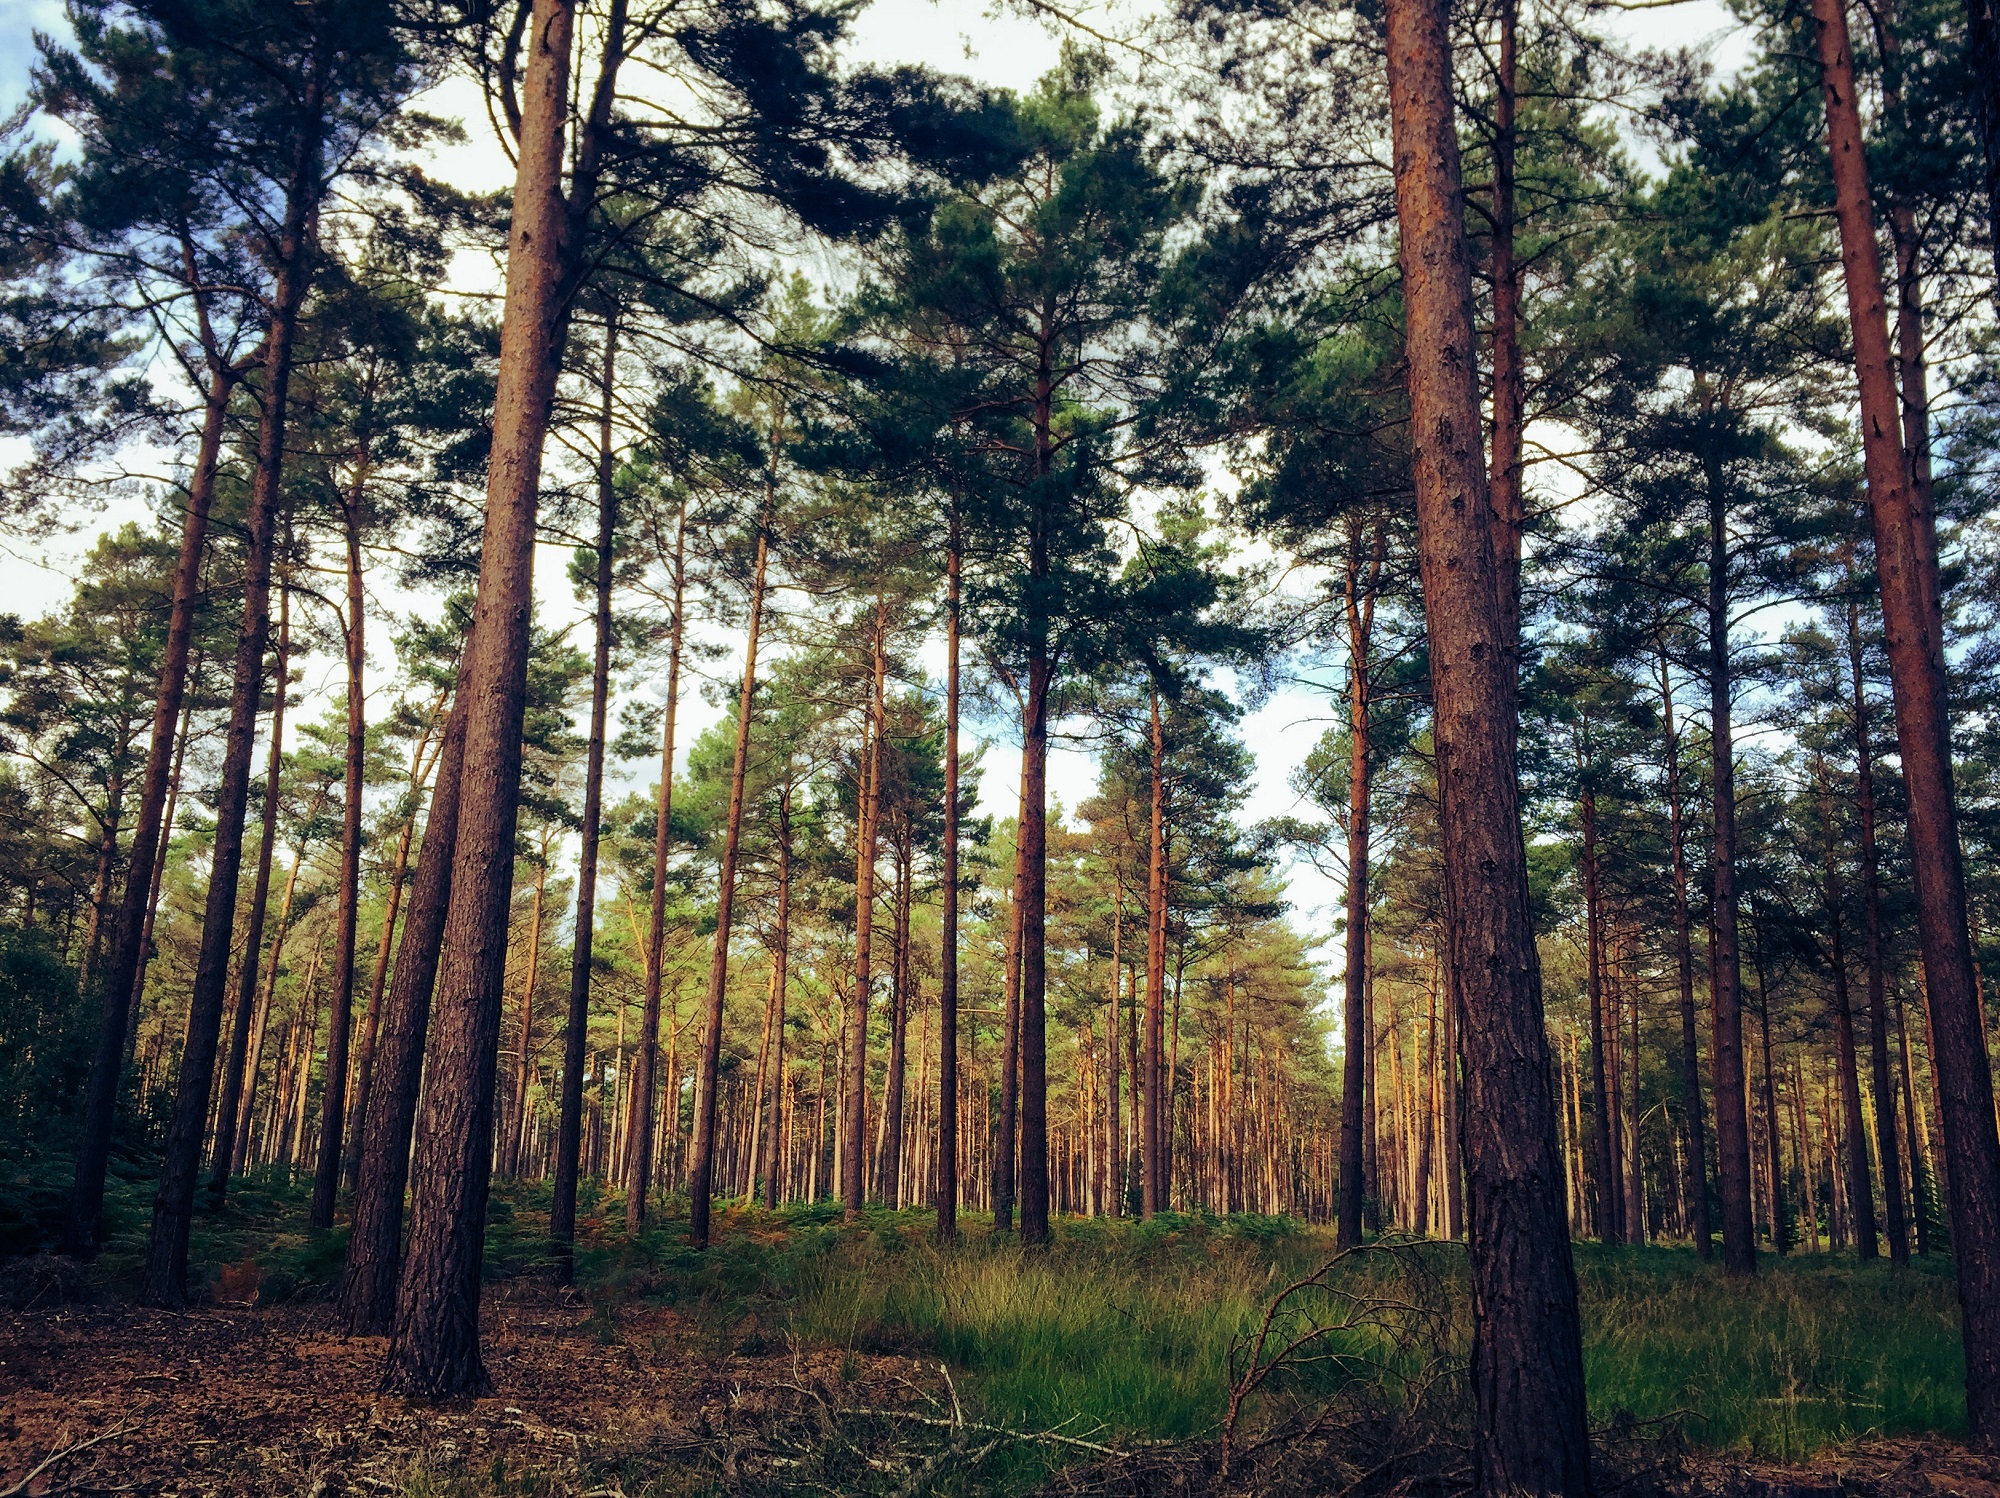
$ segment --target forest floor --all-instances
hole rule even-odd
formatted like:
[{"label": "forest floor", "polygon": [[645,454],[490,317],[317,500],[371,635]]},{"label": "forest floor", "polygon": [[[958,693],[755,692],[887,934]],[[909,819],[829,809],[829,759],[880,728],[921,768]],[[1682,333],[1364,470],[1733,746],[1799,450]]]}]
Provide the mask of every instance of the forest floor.
[{"label": "forest floor", "polygon": [[[718,1248],[692,1255],[671,1212],[637,1244],[588,1213],[575,1288],[553,1287],[537,1262],[538,1194],[504,1191],[496,1201],[482,1329],[492,1395],[443,1409],[376,1395],[384,1341],[341,1336],[326,1297],[341,1240],[299,1232],[293,1192],[252,1188],[200,1229],[194,1252],[208,1303],[181,1315],[139,1309],[129,1300],[136,1227],[82,1277],[44,1257],[0,1271],[13,1310],[0,1310],[0,1498],[50,1493],[499,1495],[936,1494],[1454,1491],[1463,1480],[1463,1253],[1448,1244],[1396,1249],[1341,1266],[1302,1297],[1344,1362],[1278,1369],[1243,1406],[1226,1480],[1219,1434],[1266,1306],[1329,1257],[1323,1235],[1268,1218],[1063,1224],[1050,1251],[1031,1257],[973,1220],[957,1250],[931,1247],[923,1213],[872,1213],[862,1227],[841,1228],[834,1208],[722,1212]],[[1774,1263],[1749,1286],[1724,1284],[1683,1249],[1577,1249],[1602,1488],[1635,1495],[1721,1492],[1748,1498],[1933,1495],[2000,1498],[2000,1465],[1962,1450],[1956,1320],[1948,1268],[1921,1264],[1904,1273],[1810,1254]]]}]

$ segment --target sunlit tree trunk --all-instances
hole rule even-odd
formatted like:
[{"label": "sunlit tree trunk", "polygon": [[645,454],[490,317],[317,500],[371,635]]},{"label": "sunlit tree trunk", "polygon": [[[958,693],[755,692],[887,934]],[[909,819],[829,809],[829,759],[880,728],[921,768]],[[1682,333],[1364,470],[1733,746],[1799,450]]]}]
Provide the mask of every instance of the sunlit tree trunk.
[{"label": "sunlit tree trunk", "polygon": [[858,1221],[866,1193],[867,1042],[868,1015],[872,993],[872,944],[881,785],[887,638],[886,600],[878,596],[872,638],[872,674],[856,813],[856,924],[854,985],[848,1018],[850,1037],[845,1076],[849,1103],[842,1119],[841,1183],[845,1220]]},{"label": "sunlit tree trunk", "polygon": [[[938,1165],[936,1199],[938,1241],[947,1246],[955,1241],[958,1198],[959,1084],[958,1059],[958,928],[959,906],[960,663],[962,536],[956,495],[952,496],[947,553],[945,742],[944,747],[944,815],[941,856],[941,943],[940,960]],[[1112,1049],[1116,1051],[1115,961]]]}]

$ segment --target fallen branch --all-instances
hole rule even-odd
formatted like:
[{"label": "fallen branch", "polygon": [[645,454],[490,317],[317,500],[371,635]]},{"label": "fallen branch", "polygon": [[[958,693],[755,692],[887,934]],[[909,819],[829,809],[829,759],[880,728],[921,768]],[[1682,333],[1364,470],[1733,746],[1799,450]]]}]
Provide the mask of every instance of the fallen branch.
[{"label": "fallen branch", "polygon": [[120,1424],[79,1442],[54,1450],[16,1483],[0,1492],[0,1498],[23,1498],[37,1478],[59,1462],[88,1448],[127,1432],[133,1428],[130,1424]]}]

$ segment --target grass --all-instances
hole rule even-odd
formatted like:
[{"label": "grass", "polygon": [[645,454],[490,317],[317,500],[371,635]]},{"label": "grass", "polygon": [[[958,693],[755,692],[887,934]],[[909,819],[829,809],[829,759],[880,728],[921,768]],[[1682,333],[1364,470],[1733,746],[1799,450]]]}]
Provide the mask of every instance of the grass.
[{"label": "grass", "polygon": [[[1048,1251],[1030,1255],[968,1213],[960,1246],[942,1252],[931,1243],[929,1213],[870,1211],[858,1228],[841,1224],[838,1205],[719,1211],[719,1244],[704,1255],[689,1251],[677,1202],[634,1244],[617,1229],[623,1202],[612,1194],[582,1202],[578,1281],[600,1307],[599,1331],[615,1335],[609,1308],[634,1301],[680,1307],[715,1351],[766,1352],[793,1342],[872,1353],[898,1351],[949,1362],[968,1397],[1000,1424],[1133,1438],[1180,1438],[1213,1430],[1224,1412],[1230,1356],[1279,1288],[1323,1262],[1330,1237],[1282,1219],[1162,1217],[1152,1222],[1061,1221]],[[1904,1272],[1828,1254],[1763,1259],[1754,1279],[1731,1281],[1684,1249],[1576,1246],[1592,1420],[1674,1420],[1695,1445],[1795,1460],[1826,1446],[1872,1435],[1960,1434],[1963,1429],[1962,1352],[1949,1262],[1919,1260]],[[345,1236],[302,1231],[306,1185],[277,1178],[241,1183],[221,1217],[196,1216],[195,1277],[255,1255],[265,1300],[320,1294],[336,1277]],[[498,1280],[538,1267],[548,1188],[498,1186],[488,1238],[488,1277]],[[1440,1244],[1421,1248],[1460,1358],[1468,1337],[1463,1248]],[[144,1216],[121,1200],[114,1246],[95,1273],[114,1282],[137,1276]]]}]

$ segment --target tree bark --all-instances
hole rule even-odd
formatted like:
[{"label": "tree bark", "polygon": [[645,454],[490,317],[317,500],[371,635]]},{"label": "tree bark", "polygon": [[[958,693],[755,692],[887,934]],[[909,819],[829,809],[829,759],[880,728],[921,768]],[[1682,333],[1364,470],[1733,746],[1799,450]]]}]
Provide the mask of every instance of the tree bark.
[{"label": "tree bark", "polygon": [[706,999],[689,1180],[691,1246],[700,1250],[708,1245],[716,1147],[719,1062],[739,850],[756,685],[757,656],[765,587],[770,527],[774,517],[778,437],[774,423],[770,474],[756,540],[742,681],[740,687],[728,810],[719,876],[717,918]]},{"label": "tree bark", "polygon": [[[210,1197],[212,1205],[219,1207],[225,1197],[232,1168],[236,1168],[239,1112],[243,1110],[252,1025],[257,1016],[258,959],[262,946],[279,810],[283,731],[290,664],[289,589],[281,586],[270,747],[266,776],[257,869],[240,965],[238,995],[211,1159]],[[285,904],[288,914],[292,892],[288,886]]]},{"label": "tree bark", "polygon": [[1575,1275],[1569,1245],[1519,805],[1516,763],[1518,641],[1506,638],[1504,599],[1514,586],[1498,543],[1482,456],[1471,292],[1463,230],[1464,200],[1451,85],[1448,7],[1440,0],[1388,0],[1385,21],[1421,565],[1430,646],[1447,917],[1447,955],[1463,986],[1470,1256],[1475,1331],[1471,1368],[1475,1402],[1473,1489],[1481,1495],[1589,1493],[1589,1449]]},{"label": "tree bark", "polygon": [[[628,1111],[625,1225],[628,1235],[636,1235],[644,1225],[653,1172],[655,1090],[658,1078],[659,1038],[662,1004],[667,859],[670,845],[673,770],[680,663],[685,634],[685,554],[687,516],[684,502],[677,515],[673,573],[673,607],[657,808],[644,997],[640,1026],[640,1044],[634,1067]],[[669,1100],[677,1119],[677,1097]]]},{"label": "tree bark", "polygon": [[[245,530],[244,613],[236,649],[230,710],[216,804],[216,824],[199,956],[189,999],[189,1026],[155,1202],[142,1293],[147,1303],[175,1309],[185,1303],[188,1238],[207,1119],[233,935],[254,730],[269,630],[269,588],[276,513],[281,497],[287,398],[299,309],[307,286],[310,227],[320,187],[321,82],[314,72],[298,105],[297,141],[278,246],[263,369],[262,410]],[[120,970],[110,976],[121,1010],[125,991]]]},{"label": "tree bark", "polygon": [[512,876],[533,584],[532,567],[542,454],[567,323],[570,283],[581,221],[596,196],[592,152],[608,124],[623,32],[623,0],[607,16],[602,66],[572,183],[573,200],[565,201],[562,180],[574,0],[535,0],[530,25],[530,61],[525,84],[478,594],[467,652],[464,765],[450,895],[415,1163],[410,1236],[383,1390],[408,1397],[451,1398],[482,1392],[489,1386],[478,1346],[479,1291],[490,1173],[494,1073]]},{"label": "tree bark", "polygon": [[467,723],[467,661],[461,656],[438,757],[436,776],[404,928],[385,1005],[375,1079],[361,1123],[361,1159],[340,1293],[341,1320],[352,1335],[384,1335],[392,1329],[400,1274],[404,1204],[434,988],[451,889]]},{"label": "tree bark", "polygon": [[899,825],[892,835],[894,870],[890,1040],[883,1107],[882,1196],[891,1210],[902,1207],[901,1181],[907,1061],[907,1024],[910,1001],[909,928],[913,876],[912,857],[906,818],[899,816]]},{"label": "tree bark", "polygon": [[595,550],[594,639],[591,710],[578,867],[578,897],[565,1033],[565,1046],[550,1228],[557,1281],[567,1285],[573,1274],[572,1250],[581,1160],[584,1086],[607,728],[610,659],[613,630],[612,589],[618,510],[615,482],[614,413],[618,324],[612,317],[606,323],[599,420],[598,479],[598,527]]},{"label": "tree bark", "polygon": [[345,496],[343,511],[346,566],[346,616],[345,645],[347,676],[345,798],[334,971],[319,1146],[308,1225],[321,1231],[332,1226],[343,1162],[343,1132],[347,1115],[353,991],[360,891],[363,779],[366,736],[364,683],[365,665],[365,606],[361,567],[362,508],[370,460],[368,443],[364,437],[358,453],[355,477]]},{"label": "tree bark", "polygon": [[1736,872],[1736,834],[1728,597],[1727,497],[1717,463],[1709,462],[1706,473],[1709,528],[1707,601],[1711,719],[1713,828],[1710,968],[1715,1109],[1724,1269],[1734,1274],[1755,1272],[1755,1236],[1742,1046],[1741,979]]},{"label": "tree bark", "polygon": [[1758,984],[1759,1024],[1763,1066],[1762,1083],[1762,1102],[1766,1123],[1767,1173],[1770,1187],[1769,1208],[1774,1252],[1782,1256],[1788,1252],[1789,1244],[1784,1215],[1784,1194],[1780,1142],[1780,1117],[1776,1096],[1770,1014],[1761,943],[1762,926],[1753,926],[1753,962]]},{"label": "tree bark", "polygon": [[1897,727],[1908,800],[1908,830],[1944,1137],[1966,1365],[1968,1427],[1976,1445],[2000,1443],[2000,1137],[1972,963],[1963,862],[1957,833],[1934,514],[1907,480],[1864,146],[1845,12],[1837,0],[1814,0],[1835,199],[1859,390],[1866,484],[1873,526]]}]

